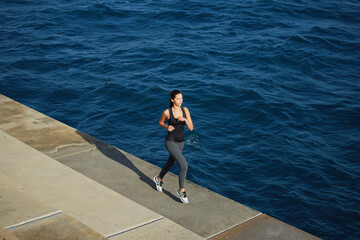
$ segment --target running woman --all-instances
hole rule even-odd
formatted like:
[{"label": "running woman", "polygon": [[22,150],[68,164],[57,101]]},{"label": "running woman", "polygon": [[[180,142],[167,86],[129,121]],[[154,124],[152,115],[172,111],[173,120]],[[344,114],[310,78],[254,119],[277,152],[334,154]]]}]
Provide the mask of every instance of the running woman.
[{"label": "running woman", "polygon": [[[165,140],[165,145],[169,153],[170,154],[166,164],[163,167],[159,175],[154,177],[154,181],[156,184],[156,189],[160,192],[162,192],[163,179],[165,175],[170,169],[176,161],[180,165],[179,182],[179,189],[177,192],[181,201],[184,203],[188,203],[189,201],[186,194],[185,185],[186,174],[188,169],[188,164],[182,153],[183,148],[185,139],[184,129],[185,123],[188,128],[191,132],[193,129],[193,125],[189,110],[185,107],[181,107],[183,100],[183,96],[181,92],[177,90],[173,90],[170,95],[170,107],[163,112],[159,121],[159,125],[164,128],[168,130],[168,133]],[[166,120],[168,124],[164,124]]]}]

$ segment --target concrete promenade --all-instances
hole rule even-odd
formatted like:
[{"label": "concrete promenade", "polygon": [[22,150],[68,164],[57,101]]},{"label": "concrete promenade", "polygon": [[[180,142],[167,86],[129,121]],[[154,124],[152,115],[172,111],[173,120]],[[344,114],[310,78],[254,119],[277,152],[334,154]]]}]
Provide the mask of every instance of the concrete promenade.
[{"label": "concrete promenade", "polygon": [[314,236],[262,213],[222,196],[191,182],[186,182],[190,203],[182,204],[176,195],[178,181],[176,175],[170,173],[164,180],[164,193],[156,192],[152,178],[159,173],[160,168],[77,130],[0,94],[0,239],[110,239],[114,240],[127,239],[278,239],[319,239]]}]

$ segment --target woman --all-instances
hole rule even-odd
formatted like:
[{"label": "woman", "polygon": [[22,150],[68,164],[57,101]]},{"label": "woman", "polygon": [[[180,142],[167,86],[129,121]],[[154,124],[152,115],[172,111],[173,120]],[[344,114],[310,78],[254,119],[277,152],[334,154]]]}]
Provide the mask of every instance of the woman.
[{"label": "woman", "polygon": [[[186,160],[182,154],[185,138],[184,129],[185,123],[188,128],[191,132],[193,129],[193,125],[189,110],[185,107],[181,107],[183,101],[183,97],[181,92],[177,90],[173,90],[170,95],[170,107],[163,112],[159,121],[160,126],[167,129],[168,131],[165,142],[165,145],[170,154],[167,162],[162,169],[159,176],[154,177],[154,182],[156,183],[156,187],[158,191],[162,192],[162,180],[166,174],[176,161],[180,165],[179,184],[179,189],[177,193],[183,203],[188,203],[188,200],[184,186],[188,167]],[[167,120],[168,125],[164,123]]]}]

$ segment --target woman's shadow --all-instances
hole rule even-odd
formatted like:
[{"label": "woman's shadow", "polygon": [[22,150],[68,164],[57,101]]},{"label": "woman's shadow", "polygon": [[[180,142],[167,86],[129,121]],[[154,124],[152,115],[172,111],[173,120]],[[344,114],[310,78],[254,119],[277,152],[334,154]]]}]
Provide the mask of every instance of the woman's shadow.
[{"label": "woman's shadow", "polygon": [[[92,137],[84,133],[77,130],[76,133],[89,143],[96,146],[96,147],[103,155],[124,166],[128,168],[134,172],[138,175],[140,180],[147,184],[150,187],[156,191],[155,186],[153,179],[144,174],[141,170],[136,167],[129,158],[128,158],[118,149],[110,145]],[[179,199],[168,191],[167,191],[163,189],[164,193],[171,198],[176,201],[179,201]]]}]

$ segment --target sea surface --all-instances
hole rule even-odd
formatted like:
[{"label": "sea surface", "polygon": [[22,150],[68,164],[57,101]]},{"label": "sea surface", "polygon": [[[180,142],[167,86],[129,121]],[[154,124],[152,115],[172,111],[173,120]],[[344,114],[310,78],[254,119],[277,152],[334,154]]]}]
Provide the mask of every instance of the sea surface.
[{"label": "sea surface", "polygon": [[[252,1],[216,0],[155,0],[132,1],[112,0],[107,1],[69,0],[2,0],[0,4],[0,93],[145,160],[161,167],[169,156],[164,145],[166,130],[157,125],[162,112],[168,108],[170,90],[181,89],[184,97],[183,105],[189,108],[195,127],[194,132],[186,131],[184,154],[189,164],[188,179],[225,196],[324,239],[360,239],[360,2],[356,0],[293,0],[256,0]],[[171,171],[178,173],[177,165]]]}]

